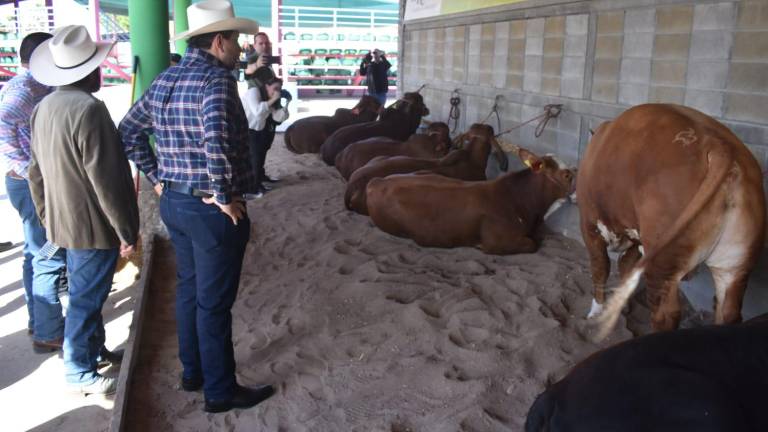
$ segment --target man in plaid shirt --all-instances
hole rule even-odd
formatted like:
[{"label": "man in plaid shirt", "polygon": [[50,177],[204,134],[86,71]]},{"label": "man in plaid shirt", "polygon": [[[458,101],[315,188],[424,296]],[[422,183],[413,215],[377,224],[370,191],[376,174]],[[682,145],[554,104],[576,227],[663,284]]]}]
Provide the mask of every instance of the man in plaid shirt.
[{"label": "man in plaid shirt", "polygon": [[37,215],[29,188],[28,171],[31,156],[30,145],[31,136],[30,119],[34,108],[44,97],[51,93],[52,88],[35,81],[28,69],[31,54],[40,44],[52,37],[49,33],[38,32],[27,35],[22,41],[19,52],[21,65],[24,69],[6,84],[0,94],[0,158],[6,166],[6,188],[10,201],[21,217],[25,240],[24,248],[23,277],[28,313],[28,332],[33,335],[33,350],[43,353],[61,349],[64,335],[64,319],[58,293],[60,283],[65,270],[66,258],[65,249],[60,249],[49,258],[40,250],[47,241],[46,232]]},{"label": "man in plaid shirt", "polygon": [[[187,9],[191,29],[175,38],[188,38],[188,48],[180,64],[169,68],[159,75],[122,121],[119,128],[128,157],[136,163],[161,196],[160,208],[161,216],[168,229],[176,253],[177,279],[176,312],[180,359],[183,366],[181,386],[186,391],[204,390],[206,412],[217,412],[252,407],[273,394],[273,388],[268,385],[251,388],[240,386],[235,380],[231,309],[237,293],[245,248],[249,238],[250,226],[242,196],[254,188],[247,141],[247,122],[232,72],[240,55],[239,32],[256,33],[259,27],[254,21],[235,18],[229,1],[213,1],[196,2]],[[156,152],[150,147],[149,133],[156,137]]]}]

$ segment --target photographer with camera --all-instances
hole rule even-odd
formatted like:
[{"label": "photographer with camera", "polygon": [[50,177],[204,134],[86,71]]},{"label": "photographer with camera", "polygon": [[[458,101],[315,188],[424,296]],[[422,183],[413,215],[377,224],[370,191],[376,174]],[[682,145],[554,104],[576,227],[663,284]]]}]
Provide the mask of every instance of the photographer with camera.
[{"label": "photographer with camera", "polygon": [[[248,140],[252,166],[256,179],[256,189],[246,194],[246,199],[259,198],[270,189],[263,182],[275,182],[279,180],[267,176],[264,167],[266,155],[274,140],[276,126],[286,120],[289,115],[287,106],[291,99],[291,95],[286,91],[282,90],[282,80],[276,77],[270,67],[259,67],[248,80],[248,89],[241,99],[248,122]],[[285,107],[281,103],[281,97],[286,99]]]},{"label": "photographer with camera", "polygon": [[385,105],[388,88],[388,80],[387,73],[391,66],[389,62],[385,57],[384,52],[378,49],[374,49],[372,53],[366,54],[360,66],[360,74],[366,77],[366,81],[369,95],[374,97],[380,102],[382,106]]}]

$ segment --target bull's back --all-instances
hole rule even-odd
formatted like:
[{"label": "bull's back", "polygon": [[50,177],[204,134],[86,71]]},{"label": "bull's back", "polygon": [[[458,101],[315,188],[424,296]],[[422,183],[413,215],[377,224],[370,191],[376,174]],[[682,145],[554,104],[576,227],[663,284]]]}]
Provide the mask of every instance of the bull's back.
[{"label": "bull's back", "polygon": [[[380,229],[393,235],[414,239],[421,246],[447,247],[462,246],[472,246],[477,243],[477,239],[467,237],[467,233],[477,232],[469,224],[474,218],[474,204],[470,204],[473,186],[466,182],[434,175],[412,175],[404,174],[390,176],[386,178],[375,178],[370,181],[367,188],[368,211],[372,220]],[[463,200],[457,200],[456,196],[464,196]]]},{"label": "bull's back", "polygon": [[355,170],[349,178],[345,194],[345,203],[348,209],[352,210],[365,215],[369,214],[368,209],[366,189],[368,184],[371,179],[379,177],[383,178],[390,175],[411,173],[417,171],[426,169],[436,165],[436,161],[406,157],[376,157],[360,168]]},{"label": "bull's back", "polygon": [[[656,227],[661,230],[673,223],[693,197],[708,174],[710,153],[722,144],[728,148],[745,147],[737,140],[736,144],[724,133],[724,126],[702,113],[682,106],[663,104],[647,104],[631,108],[612,121],[597,130],[580,164],[577,190],[582,218],[593,223],[597,221],[614,223],[614,228],[636,228],[642,224],[648,233]],[[644,221],[643,213],[653,213],[656,221]]]},{"label": "bull's back", "polygon": [[321,146],[329,134],[328,130],[333,121],[331,117],[325,116],[313,116],[298,120],[288,127],[285,133],[285,137],[286,147],[291,151],[298,154],[319,152]]},{"label": "bull's back", "polygon": [[366,164],[375,157],[382,156],[393,156],[401,153],[400,149],[402,142],[390,138],[380,137],[374,137],[352,143],[339,153],[335,160],[335,165],[341,174],[345,179],[349,179],[353,172]]},{"label": "bull's back", "polygon": [[381,122],[371,122],[367,123],[355,124],[342,127],[330,135],[324,142],[321,147],[321,153],[323,161],[329,165],[334,165],[336,156],[348,146],[354,142],[377,136],[388,136],[387,131],[387,125]]},{"label": "bull's back", "polygon": [[760,340],[768,335],[768,324],[746,323],[741,325],[716,326],[653,334],[630,340],[594,354],[580,363],[561,381],[553,385],[538,397],[529,411],[525,432],[562,431],[647,431],[670,430],[686,432],[768,431],[768,416],[764,415],[763,394],[768,378],[763,366],[768,359],[768,351]]}]

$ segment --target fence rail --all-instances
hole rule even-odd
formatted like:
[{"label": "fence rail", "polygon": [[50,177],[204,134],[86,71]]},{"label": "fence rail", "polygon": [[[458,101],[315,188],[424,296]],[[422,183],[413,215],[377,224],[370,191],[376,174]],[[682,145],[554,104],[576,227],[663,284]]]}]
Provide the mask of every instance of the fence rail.
[{"label": "fence rail", "polygon": [[388,10],[346,9],[313,7],[280,6],[279,13],[279,26],[286,28],[300,28],[304,27],[325,28],[348,27],[371,28],[397,26],[399,21],[399,12]]}]

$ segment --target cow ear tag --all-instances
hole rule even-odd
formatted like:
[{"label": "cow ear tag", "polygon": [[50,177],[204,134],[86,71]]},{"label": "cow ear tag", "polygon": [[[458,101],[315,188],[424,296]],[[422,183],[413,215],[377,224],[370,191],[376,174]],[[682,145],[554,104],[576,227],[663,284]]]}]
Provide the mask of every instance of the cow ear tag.
[{"label": "cow ear tag", "polygon": [[532,163],[530,160],[526,159],[524,163],[527,166],[534,172],[540,171],[542,164],[540,161],[534,162]]}]

